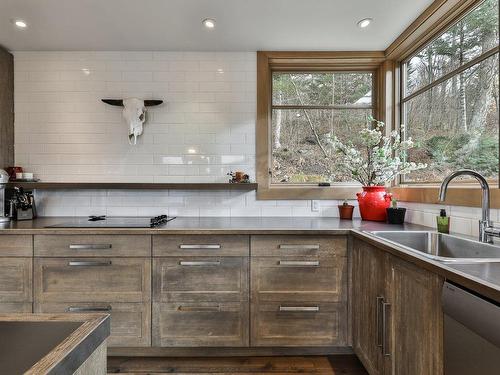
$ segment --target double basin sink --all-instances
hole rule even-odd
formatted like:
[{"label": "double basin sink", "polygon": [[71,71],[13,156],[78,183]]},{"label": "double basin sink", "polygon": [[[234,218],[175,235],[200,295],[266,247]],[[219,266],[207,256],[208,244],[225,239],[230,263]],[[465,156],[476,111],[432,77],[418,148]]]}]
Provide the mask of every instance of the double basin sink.
[{"label": "double basin sink", "polygon": [[438,233],[427,231],[374,231],[369,232],[376,237],[398,245],[406,249],[417,253],[427,258],[446,263],[463,264],[496,263],[500,263],[500,247],[489,244],[458,237],[451,235]]}]

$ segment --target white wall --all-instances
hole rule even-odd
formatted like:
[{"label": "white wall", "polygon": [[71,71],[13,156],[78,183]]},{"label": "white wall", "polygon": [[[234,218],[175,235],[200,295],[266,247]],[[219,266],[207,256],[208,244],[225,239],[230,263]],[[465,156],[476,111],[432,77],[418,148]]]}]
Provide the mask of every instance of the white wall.
[{"label": "white wall", "polygon": [[[15,162],[45,181],[178,182],[225,182],[227,171],[239,169],[255,176],[256,53],[130,52],[15,52]],[[320,201],[320,211],[312,212],[310,200],[280,201],[257,201],[254,192],[83,190],[37,191],[38,210],[42,216],[65,216],[99,214],[116,215],[153,215],[163,213],[185,216],[338,216],[337,201]],[[166,105],[150,109],[148,122],[137,146],[129,146],[127,139],[127,128],[121,118],[121,109],[100,102],[101,98],[131,97],[163,99]],[[463,234],[476,235],[479,209],[446,206],[452,218],[452,229]],[[408,208],[407,221],[434,227],[440,206],[400,203]],[[498,220],[498,210],[493,210],[493,219]]]},{"label": "white wall", "polygon": [[[256,53],[130,52],[15,52],[15,61],[16,163],[45,181],[183,182],[226,182],[229,170],[242,170],[255,177]],[[161,213],[188,216],[338,216],[337,201],[323,201],[318,212],[311,212],[311,201],[256,201],[255,192],[164,191],[72,190],[66,191],[38,191],[37,198],[40,214],[44,216],[67,216],[97,214],[120,215],[152,215]],[[127,138],[127,128],[121,118],[121,109],[100,102],[101,98],[131,97],[163,99],[167,104],[150,109],[148,122],[137,146],[129,146]]]}]

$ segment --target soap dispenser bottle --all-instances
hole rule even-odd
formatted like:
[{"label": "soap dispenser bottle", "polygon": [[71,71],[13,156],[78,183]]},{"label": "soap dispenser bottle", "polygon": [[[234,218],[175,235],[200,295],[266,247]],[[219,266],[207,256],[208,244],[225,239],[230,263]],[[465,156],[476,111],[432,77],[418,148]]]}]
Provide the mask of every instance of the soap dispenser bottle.
[{"label": "soap dispenser bottle", "polygon": [[447,234],[449,233],[450,219],[447,215],[445,209],[441,209],[440,212],[439,216],[437,216],[437,229],[439,233],[443,233]]}]

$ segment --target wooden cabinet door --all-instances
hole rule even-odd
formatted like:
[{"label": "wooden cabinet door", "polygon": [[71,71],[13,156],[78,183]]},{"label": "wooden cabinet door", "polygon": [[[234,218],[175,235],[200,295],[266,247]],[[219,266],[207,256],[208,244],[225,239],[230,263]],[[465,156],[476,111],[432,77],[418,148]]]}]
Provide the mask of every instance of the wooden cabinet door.
[{"label": "wooden cabinet door", "polygon": [[352,294],[353,344],[355,352],[366,368],[371,375],[382,375],[381,346],[382,335],[381,314],[381,309],[384,295],[385,273],[385,253],[370,245],[360,240],[353,239]]},{"label": "wooden cabinet door", "polygon": [[387,298],[390,304],[388,334],[390,347],[386,349],[390,355],[385,357],[385,374],[398,375],[441,375],[443,371],[443,315],[441,307],[441,291],[443,279],[436,275],[393,256],[389,256],[390,272],[387,288]]},{"label": "wooden cabinet door", "polygon": [[244,347],[248,346],[249,324],[248,302],[225,302],[169,303],[153,302],[153,345],[164,347]]},{"label": "wooden cabinet door", "polygon": [[146,347],[151,345],[151,303],[116,303],[88,302],[84,303],[80,302],[74,303],[47,303],[35,304],[34,309],[35,313],[97,313],[110,314],[111,318],[111,336],[106,340],[110,347]]},{"label": "wooden cabinet door", "polygon": [[0,258],[0,303],[7,302],[22,302],[20,303],[32,302],[32,258]]},{"label": "wooden cabinet door", "polygon": [[153,259],[153,297],[156,302],[223,302],[248,301],[248,257],[166,257]]},{"label": "wooden cabinet door", "polygon": [[151,258],[146,258],[35,258],[35,268],[34,272],[35,286],[35,299],[36,303],[45,302],[144,302],[151,301]]}]

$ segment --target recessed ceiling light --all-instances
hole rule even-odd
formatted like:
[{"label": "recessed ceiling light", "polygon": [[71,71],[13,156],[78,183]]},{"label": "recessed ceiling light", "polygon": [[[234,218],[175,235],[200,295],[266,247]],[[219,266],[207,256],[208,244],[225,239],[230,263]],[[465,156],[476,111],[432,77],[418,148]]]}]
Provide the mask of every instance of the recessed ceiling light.
[{"label": "recessed ceiling light", "polygon": [[214,19],[206,18],[208,19],[204,19],[202,22],[205,27],[209,29],[214,29],[216,23]]},{"label": "recessed ceiling light", "polygon": [[17,19],[13,21],[14,25],[19,28],[22,29],[26,28],[27,27],[27,23],[23,20],[19,19]]},{"label": "recessed ceiling light", "polygon": [[373,20],[372,18],[366,18],[361,20],[357,22],[358,27],[363,28],[365,28],[370,25]]}]

